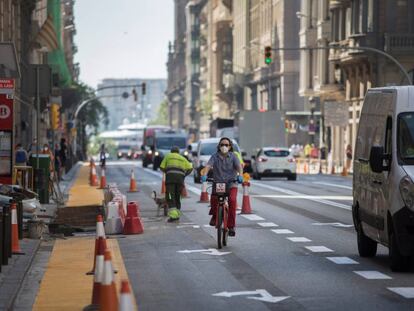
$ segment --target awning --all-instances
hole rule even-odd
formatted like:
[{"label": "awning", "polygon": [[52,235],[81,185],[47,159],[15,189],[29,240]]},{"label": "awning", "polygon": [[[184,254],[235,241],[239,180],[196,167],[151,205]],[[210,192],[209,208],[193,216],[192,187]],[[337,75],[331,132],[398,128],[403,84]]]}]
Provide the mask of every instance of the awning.
[{"label": "awning", "polygon": [[54,26],[52,17],[49,14],[47,18],[41,28],[36,37],[36,42],[37,42],[42,46],[46,47],[47,48],[49,52],[55,50],[59,47],[57,34]]}]

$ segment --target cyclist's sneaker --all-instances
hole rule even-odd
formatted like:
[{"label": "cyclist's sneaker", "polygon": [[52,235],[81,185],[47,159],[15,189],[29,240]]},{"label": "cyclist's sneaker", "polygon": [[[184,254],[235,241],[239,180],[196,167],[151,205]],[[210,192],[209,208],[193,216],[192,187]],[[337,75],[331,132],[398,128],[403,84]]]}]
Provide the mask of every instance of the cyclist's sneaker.
[{"label": "cyclist's sneaker", "polygon": [[172,222],[178,222],[179,220],[179,218],[169,218],[167,221],[171,223]]},{"label": "cyclist's sneaker", "polygon": [[235,234],[235,230],[236,229],[232,228],[227,229],[229,230],[228,235],[232,237],[234,237],[236,233]]},{"label": "cyclist's sneaker", "polygon": [[209,224],[211,226],[215,226],[216,224],[216,220],[214,216],[213,216],[210,221]]}]

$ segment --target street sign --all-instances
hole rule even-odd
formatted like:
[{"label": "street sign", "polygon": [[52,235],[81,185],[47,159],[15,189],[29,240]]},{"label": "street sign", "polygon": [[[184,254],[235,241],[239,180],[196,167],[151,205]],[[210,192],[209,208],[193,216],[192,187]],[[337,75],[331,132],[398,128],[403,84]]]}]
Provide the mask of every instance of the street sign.
[{"label": "street sign", "polygon": [[[230,298],[236,296],[248,296],[247,299],[249,299],[261,301],[271,303],[277,303],[289,298],[291,297],[289,296],[272,296],[267,290],[263,289],[257,289],[253,291],[250,291],[227,292],[227,291],[214,294],[213,295],[213,296]],[[256,295],[260,295],[257,298]]]},{"label": "street sign", "polygon": [[11,79],[15,79],[20,78],[20,71],[16,53],[14,43],[10,42],[0,42],[0,78]]},{"label": "street sign", "polygon": [[339,126],[344,127],[348,125],[349,123],[349,106],[347,103],[334,101],[325,101],[324,106],[324,111],[325,125],[330,126]]},{"label": "street sign", "polygon": [[50,66],[45,64],[39,65],[35,65],[31,64],[28,68],[28,78],[24,81],[28,84],[25,88],[29,97],[35,97],[37,93],[37,68],[39,71],[39,97],[49,97],[51,93],[52,87],[52,71]]}]

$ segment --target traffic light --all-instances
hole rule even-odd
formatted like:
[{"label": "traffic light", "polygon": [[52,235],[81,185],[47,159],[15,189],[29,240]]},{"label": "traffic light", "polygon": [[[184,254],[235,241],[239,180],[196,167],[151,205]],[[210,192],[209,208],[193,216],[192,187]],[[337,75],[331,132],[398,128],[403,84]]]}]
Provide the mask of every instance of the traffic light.
[{"label": "traffic light", "polygon": [[144,81],[141,85],[142,89],[142,95],[145,95],[146,93],[146,84]]},{"label": "traffic light", "polygon": [[285,128],[285,132],[288,133],[289,133],[290,127],[290,121],[287,119],[286,118],[284,122]]},{"label": "traffic light", "polygon": [[265,58],[265,62],[268,66],[269,65],[272,63],[272,50],[271,46],[267,46],[266,45],[264,54]]},{"label": "traffic light", "polygon": [[135,89],[135,87],[132,91],[132,94],[135,102],[137,102],[138,97],[137,99],[137,93]]},{"label": "traffic light", "polygon": [[52,103],[50,108],[51,116],[51,128],[54,130],[58,129],[60,124],[60,108],[59,104],[53,103]]}]

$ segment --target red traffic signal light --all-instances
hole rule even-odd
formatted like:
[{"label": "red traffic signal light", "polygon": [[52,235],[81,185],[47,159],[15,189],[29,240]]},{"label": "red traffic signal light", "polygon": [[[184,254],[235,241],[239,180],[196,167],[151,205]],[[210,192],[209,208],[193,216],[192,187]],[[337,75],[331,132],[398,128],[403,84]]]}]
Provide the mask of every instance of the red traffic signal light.
[{"label": "red traffic signal light", "polygon": [[145,95],[146,93],[146,84],[144,81],[141,85],[142,89],[142,95]]},{"label": "red traffic signal light", "polygon": [[137,93],[135,89],[135,87],[132,91],[132,93],[135,103],[137,100]]},{"label": "red traffic signal light", "polygon": [[271,46],[266,46],[265,49],[264,53],[265,59],[265,63],[268,65],[272,63],[272,50]]}]

